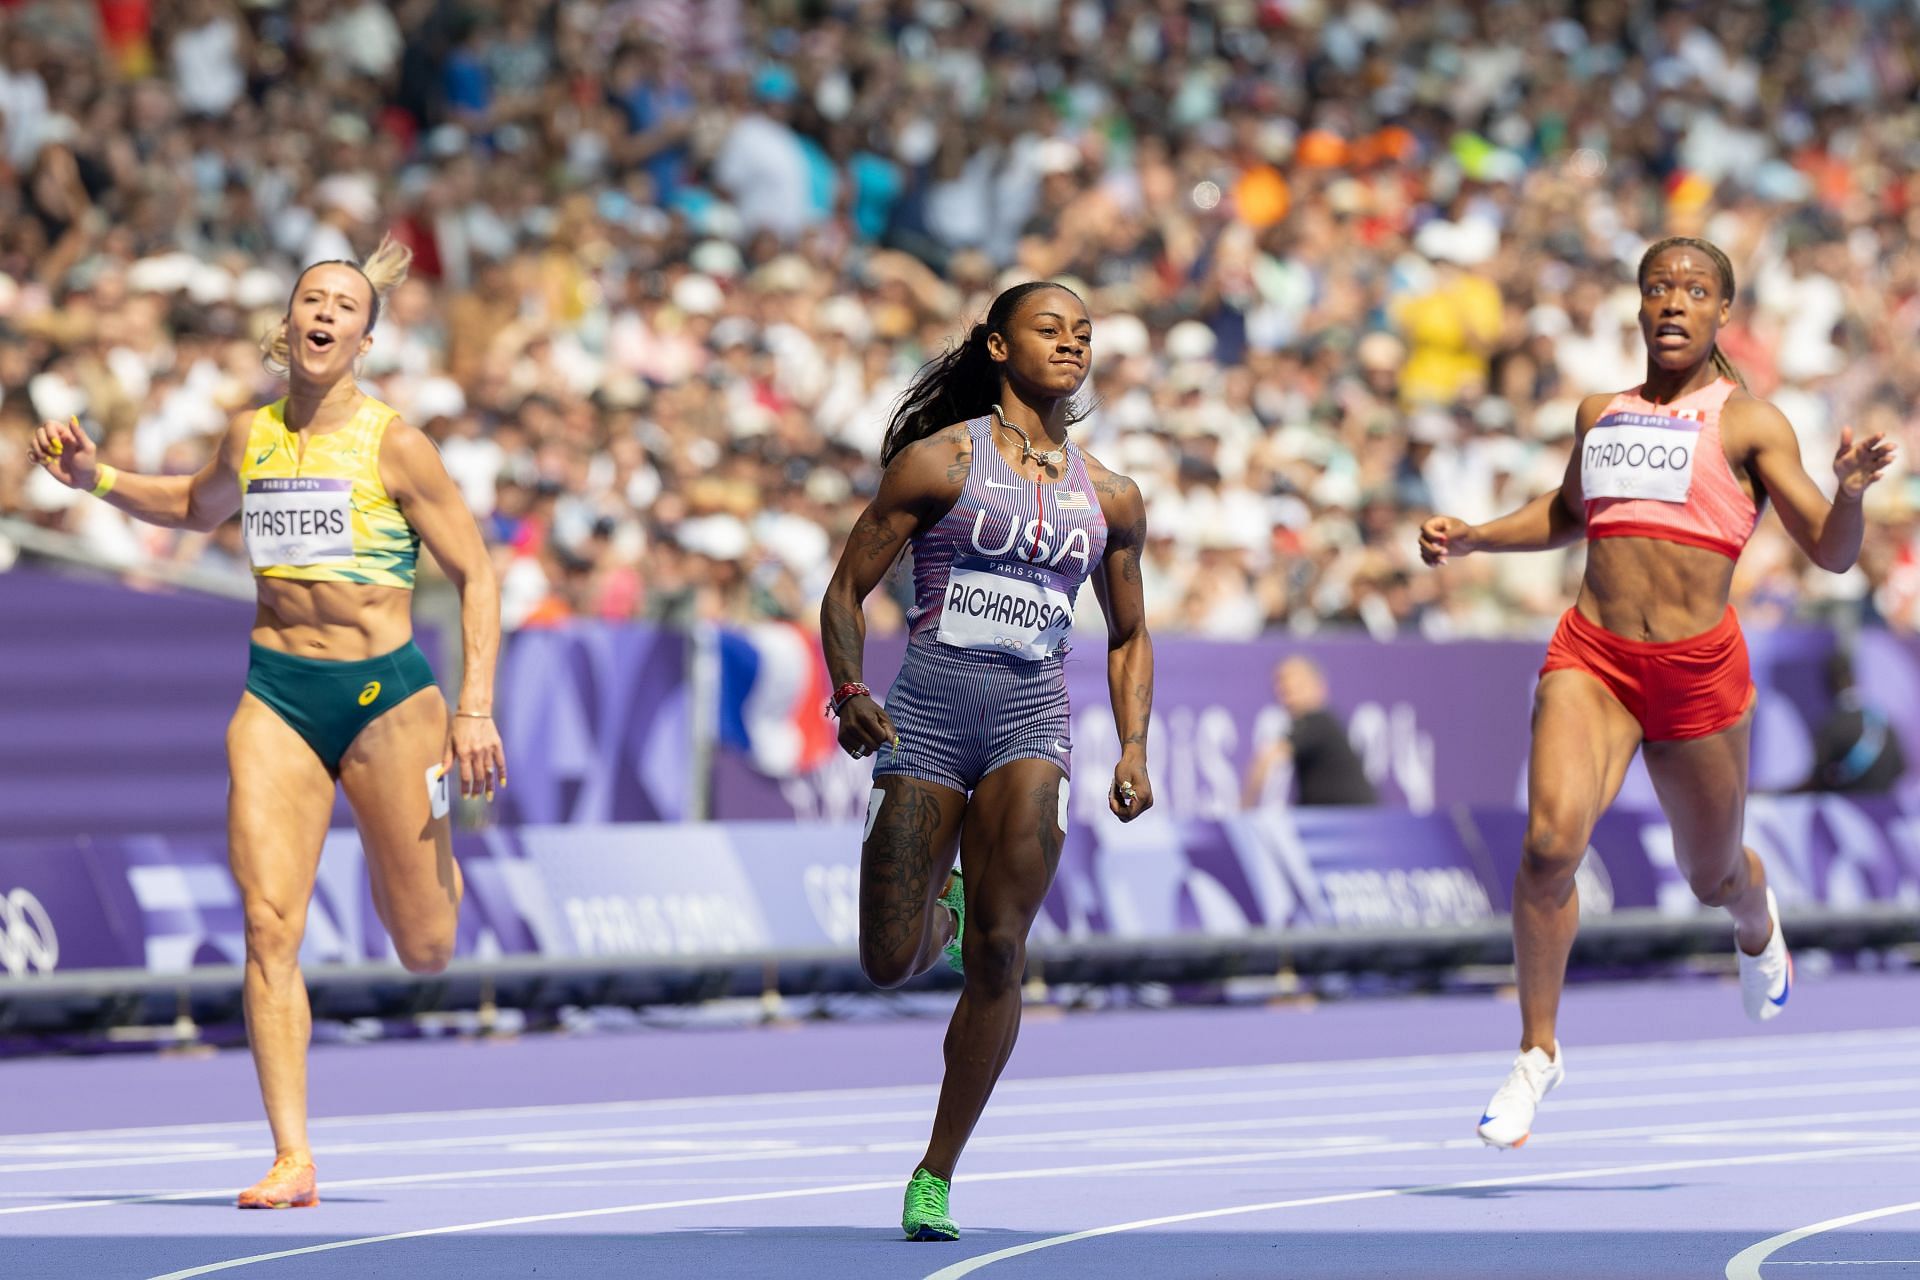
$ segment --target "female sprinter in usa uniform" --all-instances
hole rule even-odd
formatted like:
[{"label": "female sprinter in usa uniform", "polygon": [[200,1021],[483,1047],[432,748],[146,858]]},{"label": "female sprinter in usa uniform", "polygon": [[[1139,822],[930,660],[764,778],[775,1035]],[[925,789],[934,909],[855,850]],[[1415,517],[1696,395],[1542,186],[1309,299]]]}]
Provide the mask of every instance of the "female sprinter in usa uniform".
[{"label": "female sprinter in usa uniform", "polygon": [[1475,551],[1520,551],[1562,546],[1584,536],[1591,542],[1581,594],[1551,642],[1537,692],[1528,788],[1529,824],[1514,892],[1513,923],[1523,1028],[1520,1056],[1477,1124],[1485,1143],[1510,1149],[1526,1142],[1539,1102],[1566,1074],[1556,1035],[1557,1008],[1578,916],[1574,878],[1597,818],[1613,800],[1635,751],[1641,751],[1674,834],[1676,860],[1699,900],[1734,916],[1744,1009],[1756,1021],[1777,1016],[1791,993],[1791,965],[1762,863],[1742,842],[1754,688],[1739,624],[1728,602],[1735,561],[1756,526],[1761,502],[1774,500],[1785,529],[1818,565],[1838,574],[1853,566],[1863,537],[1862,497],[1892,458],[1892,446],[1879,436],[1856,444],[1845,430],[1833,465],[1838,487],[1830,504],[1804,470],[1794,431],[1778,409],[1748,394],[1715,342],[1735,297],[1734,273],[1725,253],[1700,239],[1672,238],[1652,245],[1639,264],[1640,322],[1649,353],[1645,382],[1629,392],[1588,397],[1578,409],[1576,444],[1561,488],[1484,527],[1436,516],[1421,529],[1421,551],[1429,565]]},{"label": "female sprinter in usa uniform", "polygon": [[[406,968],[426,974],[443,969],[451,956],[463,879],[451,853],[447,770],[458,764],[462,795],[488,794],[506,781],[503,752],[489,712],[500,625],[497,592],[480,533],[429,439],[356,387],[354,365],[369,350],[382,296],[404,278],[410,253],[387,241],[362,265],[331,261],[308,268],[295,284],[286,320],[268,340],[268,366],[290,378],[287,398],[235,419],[210,463],[191,476],[140,476],[103,465],[78,427],[48,422],[35,435],[32,454],[56,478],[157,526],[212,530],[238,511],[259,591],[246,687],[228,730],[230,862],[243,898],[246,933],[244,999],[250,1042],[277,1154],[268,1176],[238,1197],[242,1208],[301,1207],[319,1203],[306,1125],[306,1055],[311,1015],[297,956],[338,779],[353,809],[365,848],[374,904]],[[417,552],[422,540],[462,594],[465,691],[452,718],[412,635],[410,608]]]},{"label": "female sprinter in usa uniform", "polygon": [[[896,988],[946,955],[966,980],[945,1041],[946,1072],[929,1145],[907,1187],[902,1225],[910,1240],[957,1240],[947,1203],[952,1170],[1012,1050],[1020,1019],[1026,936],[1055,874],[1067,816],[1071,726],[1062,664],[1079,586],[1090,577],[1109,624],[1109,687],[1123,750],[1107,800],[1123,822],[1152,804],[1145,752],[1154,676],[1138,564],[1145,537],[1144,505],[1137,486],[1088,457],[1067,439],[1071,399],[1088,376],[1092,327],[1083,301],[1064,287],[1033,281],[1002,292],[962,346],[924,368],[903,397],[885,438],[881,489],[851,533],[822,606],[822,628],[842,746],[857,758],[878,753],[862,854],[860,952],[864,971],[878,986]],[[915,583],[907,658],[883,708],[860,681],[864,635],[863,601],[911,541]],[[957,842],[962,870],[949,877]]]}]

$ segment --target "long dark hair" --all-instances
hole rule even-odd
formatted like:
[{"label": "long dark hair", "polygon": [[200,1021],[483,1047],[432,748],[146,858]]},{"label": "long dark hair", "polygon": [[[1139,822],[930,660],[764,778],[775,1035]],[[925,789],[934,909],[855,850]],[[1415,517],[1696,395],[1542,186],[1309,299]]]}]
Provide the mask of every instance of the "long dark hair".
[{"label": "long dark hair", "polygon": [[[1032,294],[1049,289],[1059,289],[1079,298],[1073,290],[1049,281],[1027,281],[1004,290],[992,301],[985,319],[972,327],[964,341],[922,366],[895,405],[882,445],[880,459],[884,467],[910,445],[952,425],[986,415],[1001,396],[1001,372],[987,351],[988,338],[996,332],[1004,336],[1020,304]],[[1086,417],[1084,412],[1069,413],[1069,423]]]},{"label": "long dark hair", "polygon": [[[1653,263],[1660,255],[1674,248],[1695,249],[1705,254],[1714,265],[1724,297],[1730,306],[1737,294],[1734,270],[1729,258],[1718,246],[1699,238],[1684,236],[1675,236],[1658,240],[1645,251],[1637,270],[1637,282],[1644,287],[1646,277]],[[1715,343],[1709,358],[1716,373],[1731,380],[1745,390],[1745,379]]]}]

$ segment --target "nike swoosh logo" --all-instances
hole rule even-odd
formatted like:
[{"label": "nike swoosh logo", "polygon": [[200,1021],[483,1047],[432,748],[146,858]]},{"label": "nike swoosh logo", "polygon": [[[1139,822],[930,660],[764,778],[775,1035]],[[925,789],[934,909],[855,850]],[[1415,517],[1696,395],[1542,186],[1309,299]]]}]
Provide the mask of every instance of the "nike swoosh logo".
[{"label": "nike swoosh logo", "polygon": [[1483,1126],[1496,1120],[1494,1116],[1483,1113],[1479,1123]]},{"label": "nike swoosh logo", "polygon": [[1781,994],[1777,997],[1768,997],[1769,1001],[1777,1007],[1783,1007],[1787,1002],[1791,992],[1792,980],[1791,965],[1789,969]]},{"label": "nike swoosh logo", "polygon": [[989,478],[985,482],[988,487],[992,488],[1018,491],[1022,486],[999,483]]},{"label": "nike swoosh logo", "polygon": [[1056,740],[1054,744],[1054,749],[1061,754],[1066,754],[1070,753],[1070,746],[1060,740]]},{"label": "nike swoosh logo", "polygon": [[255,458],[255,465],[260,465],[269,457],[274,453],[274,446],[270,446]]}]

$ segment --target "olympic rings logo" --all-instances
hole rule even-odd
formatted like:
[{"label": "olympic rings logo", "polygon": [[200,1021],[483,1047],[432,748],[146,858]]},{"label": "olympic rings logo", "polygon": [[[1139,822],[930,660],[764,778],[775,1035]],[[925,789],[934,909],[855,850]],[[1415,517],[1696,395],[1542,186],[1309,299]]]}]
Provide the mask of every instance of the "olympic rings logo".
[{"label": "olympic rings logo", "polygon": [[37,970],[42,973],[52,972],[58,964],[59,946],[56,932],[48,913],[36,897],[25,888],[16,888],[0,898],[0,965],[10,977],[18,978]]}]

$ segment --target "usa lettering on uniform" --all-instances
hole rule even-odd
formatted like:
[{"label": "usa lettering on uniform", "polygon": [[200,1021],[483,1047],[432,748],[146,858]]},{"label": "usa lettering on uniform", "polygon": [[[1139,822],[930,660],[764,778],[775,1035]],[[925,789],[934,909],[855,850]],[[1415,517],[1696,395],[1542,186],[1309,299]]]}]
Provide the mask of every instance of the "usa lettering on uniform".
[{"label": "usa lettering on uniform", "polygon": [[1077,560],[1083,573],[1090,567],[1091,544],[1084,528],[1072,528],[1056,552],[1050,541],[1056,532],[1051,523],[1041,520],[1028,520],[1023,530],[1017,520],[1009,520],[1004,543],[995,548],[985,544],[984,536],[988,511],[983,507],[976,515],[972,531],[972,545],[975,551],[987,557],[997,557],[1015,554],[1031,563],[1045,563],[1055,567],[1071,556]]}]

